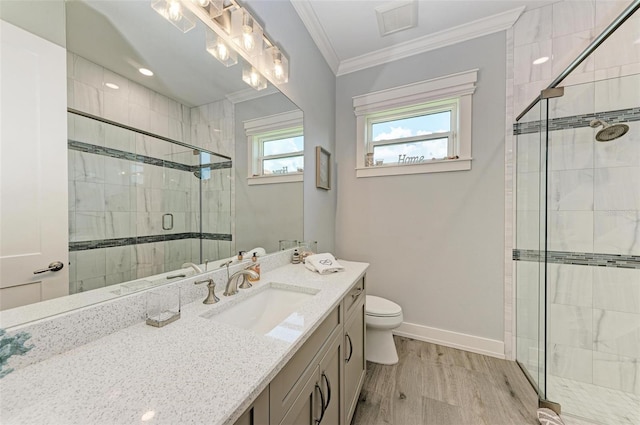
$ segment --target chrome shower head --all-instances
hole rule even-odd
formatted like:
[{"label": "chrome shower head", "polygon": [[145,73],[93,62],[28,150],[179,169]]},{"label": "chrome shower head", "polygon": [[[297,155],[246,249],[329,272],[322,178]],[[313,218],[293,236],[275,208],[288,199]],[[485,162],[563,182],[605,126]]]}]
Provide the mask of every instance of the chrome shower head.
[{"label": "chrome shower head", "polygon": [[628,132],[629,126],[625,124],[619,123],[614,124],[610,125],[604,121],[599,119],[595,119],[590,122],[590,127],[595,128],[599,126],[604,127],[597,132],[595,137],[597,141],[602,142],[606,142],[614,140],[622,136]]}]

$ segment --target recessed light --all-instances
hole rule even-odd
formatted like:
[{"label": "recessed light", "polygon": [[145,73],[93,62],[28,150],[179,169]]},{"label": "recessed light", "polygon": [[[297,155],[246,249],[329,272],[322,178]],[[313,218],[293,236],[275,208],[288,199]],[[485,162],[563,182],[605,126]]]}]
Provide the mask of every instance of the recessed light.
[{"label": "recessed light", "polygon": [[548,61],[550,57],[544,56],[533,61],[533,64],[536,65],[542,64]]},{"label": "recessed light", "polygon": [[109,82],[108,82],[104,84],[107,87],[115,90],[119,89],[119,86],[117,84]]},{"label": "recessed light", "polygon": [[152,71],[146,68],[139,68],[139,72],[144,75],[147,76],[152,76],[155,74]]}]

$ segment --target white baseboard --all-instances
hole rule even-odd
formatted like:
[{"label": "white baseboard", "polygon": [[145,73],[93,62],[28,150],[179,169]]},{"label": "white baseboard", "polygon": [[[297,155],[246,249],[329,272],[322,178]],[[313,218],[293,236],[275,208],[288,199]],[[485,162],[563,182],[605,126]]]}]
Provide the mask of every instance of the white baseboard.
[{"label": "white baseboard", "polygon": [[504,348],[504,343],[500,341],[430,327],[411,323],[403,322],[398,328],[393,331],[393,334],[418,340],[433,343],[480,354],[498,358],[505,359]]}]

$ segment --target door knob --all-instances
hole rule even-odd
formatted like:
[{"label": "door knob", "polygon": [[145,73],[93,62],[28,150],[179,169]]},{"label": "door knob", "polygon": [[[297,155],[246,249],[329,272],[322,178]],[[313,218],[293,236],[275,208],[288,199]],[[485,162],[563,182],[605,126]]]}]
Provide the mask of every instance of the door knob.
[{"label": "door knob", "polygon": [[54,272],[56,272],[60,270],[64,267],[63,263],[59,261],[55,261],[55,262],[50,263],[47,268],[34,271],[33,274],[39,274],[44,273],[49,271]]}]

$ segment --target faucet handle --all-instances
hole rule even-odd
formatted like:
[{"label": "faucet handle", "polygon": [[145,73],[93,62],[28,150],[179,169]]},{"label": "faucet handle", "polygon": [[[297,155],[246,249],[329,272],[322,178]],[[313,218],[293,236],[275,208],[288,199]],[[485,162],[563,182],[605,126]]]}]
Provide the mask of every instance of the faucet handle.
[{"label": "faucet handle", "polygon": [[[247,289],[252,287],[252,285],[248,280],[245,274],[242,275],[237,278],[242,278],[242,280],[239,286],[238,287],[242,289]],[[249,268],[245,269],[248,270],[249,270]]]},{"label": "faucet handle", "polygon": [[215,285],[213,281],[214,280],[210,278],[200,281],[193,282],[196,284],[200,284],[207,283],[207,287],[209,291],[208,295],[204,301],[202,302],[205,304],[213,304],[218,303],[219,299],[215,294]]}]

